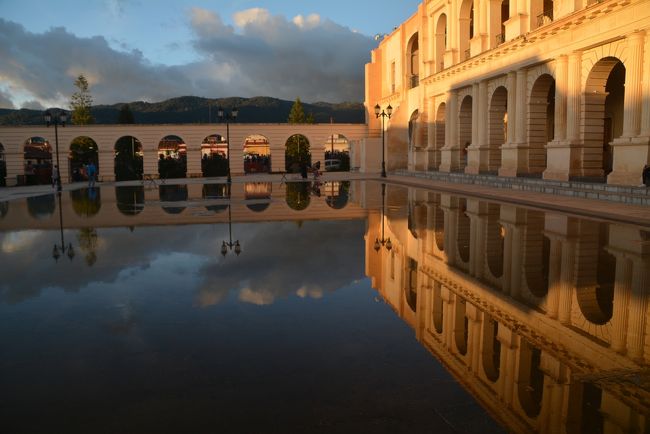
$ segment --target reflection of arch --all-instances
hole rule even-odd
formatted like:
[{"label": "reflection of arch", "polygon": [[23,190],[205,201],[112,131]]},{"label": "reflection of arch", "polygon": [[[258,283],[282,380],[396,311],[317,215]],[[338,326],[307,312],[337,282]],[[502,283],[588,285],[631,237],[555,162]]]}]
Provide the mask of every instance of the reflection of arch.
[{"label": "reflection of arch", "polygon": [[609,235],[607,225],[591,221],[582,221],[580,239],[578,243],[576,271],[577,275],[576,290],[577,300],[581,311],[585,318],[592,323],[599,325],[605,324],[612,318],[616,261],[615,257],[604,248],[609,244]]},{"label": "reflection of arch", "polygon": [[91,138],[86,136],[79,136],[72,140],[70,144],[69,163],[69,175],[72,182],[77,182],[86,179],[86,176],[83,172],[83,166],[93,161],[98,173],[99,171],[98,144]]},{"label": "reflection of arch", "polygon": [[507,106],[507,91],[505,87],[499,86],[494,92],[491,99],[489,108],[488,139],[488,170],[495,173],[499,168],[501,164],[501,147],[507,140],[506,134]]},{"label": "reflection of arch", "polygon": [[265,210],[270,206],[272,190],[272,184],[269,182],[260,182],[256,183],[245,183],[245,200],[248,202],[246,207],[255,212],[261,212]]},{"label": "reflection of arch", "polygon": [[28,213],[35,219],[40,220],[48,219],[54,212],[55,208],[55,198],[53,194],[45,195],[28,197],[27,200]]},{"label": "reflection of arch", "polygon": [[271,153],[269,140],[264,136],[256,134],[248,136],[245,140],[243,149],[244,155],[244,169],[245,173],[269,173],[271,170]]},{"label": "reflection of arch", "polygon": [[[187,185],[183,184],[184,185],[159,185],[159,197],[161,202],[186,202],[188,198],[188,194]],[[185,210],[186,206],[177,207],[173,207],[162,205],[162,210],[169,214],[180,214]]]},{"label": "reflection of arch", "polygon": [[117,207],[121,214],[128,216],[138,215],[144,208],[144,186],[117,186],[115,189]]},{"label": "reflection of arch", "polygon": [[459,169],[463,171],[467,164],[467,148],[471,145],[472,137],[472,97],[468,95],[463,98],[460,108],[458,129],[460,150],[460,160]]},{"label": "reflection of arch", "polygon": [[286,185],[286,202],[289,207],[290,208],[296,211],[300,211],[305,210],[309,206],[311,197],[310,196],[310,187],[309,183],[303,182],[288,182]]},{"label": "reflection of arch", "polygon": [[213,134],[204,138],[201,145],[201,166],[203,177],[227,176],[228,163],[226,155],[228,146],[225,138],[218,134]]},{"label": "reflection of arch", "polygon": [[413,88],[419,86],[419,48],[418,33],[416,32],[410,39],[407,45],[407,72],[409,80],[409,88]]},{"label": "reflection of arch", "polygon": [[334,209],[343,209],[347,205],[349,198],[350,181],[332,181],[325,183],[323,189],[326,196],[326,202],[328,206]]},{"label": "reflection of arch", "polygon": [[99,212],[101,205],[100,188],[82,188],[70,191],[70,198],[72,203],[72,207],[74,211],[78,216],[87,218],[95,215]]},{"label": "reflection of arch", "polygon": [[587,172],[608,174],[612,171],[613,159],[612,149],[610,144],[612,140],[621,136],[623,131],[625,70],[623,63],[615,57],[605,57],[597,62],[590,71],[586,82],[582,107],[582,136],[584,140],[583,167]]},{"label": "reflection of arch", "polygon": [[135,180],[142,179],[143,169],[143,150],[141,142],[136,138],[132,136],[123,136],[116,141],[114,148],[115,153],[114,162],[114,169],[116,181]]},{"label": "reflection of arch", "polygon": [[285,144],[285,170],[295,173],[299,171],[301,166],[305,164],[310,167],[311,163],[310,141],[304,135],[298,134],[294,134],[288,138]]},{"label": "reflection of arch", "polygon": [[499,221],[500,217],[500,205],[491,203],[488,206],[486,233],[486,250],[485,254],[487,259],[487,263],[490,271],[494,277],[499,278],[503,275],[503,262],[504,248],[505,230]]},{"label": "reflection of arch", "polygon": [[459,199],[457,231],[458,231],[457,238],[457,248],[460,259],[464,262],[468,262],[470,255],[470,220],[466,213],[466,199]]},{"label": "reflection of arch", "polygon": [[0,186],[6,186],[6,179],[7,173],[6,168],[6,164],[4,152],[4,147],[1,142],[0,145]]},{"label": "reflection of arch", "polygon": [[443,310],[444,306],[441,293],[441,282],[434,282],[433,295],[433,321],[436,332],[440,334],[443,332],[444,316]]},{"label": "reflection of arch", "polygon": [[417,309],[417,274],[418,262],[411,258],[409,258],[408,263],[408,267],[407,286],[403,289],[405,289],[405,296],[407,303],[411,310],[411,311],[415,313]]},{"label": "reflection of arch", "polygon": [[544,213],[536,211],[527,211],[526,225],[524,226],[523,245],[523,257],[524,277],[527,287],[532,294],[537,297],[544,297],[548,292],[549,281],[550,253],[550,239],[544,235],[544,230],[545,220]]},{"label": "reflection of arch", "polygon": [[540,368],[541,355],[541,351],[522,338],[520,348],[520,354],[518,380],[518,395],[520,404],[525,413],[532,418],[537,416],[540,413],[543,390],[544,375]]},{"label": "reflection of arch", "polygon": [[486,376],[490,381],[495,382],[498,380],[500,373],[500,361],[501,345],[498,339],[498,323],[488,315],[486,313],[483,323],[482,365]]},{"label": "reflection of arch", "polygon": [[187,148],[183,139],[178,136],[172,135],[167,135],[160,140],[158,147],[158,170],[160,178],[185,178],[187,171]]},{"label": "reflection of arch", "polygon": [[42,137],[35,136],[26,140],[24,144],[24,165],[25,183],[29,185],[48,184],[52,183],[52,149],[48,141]]},{"label": "reflection of arch", "polygon": [[437,72],[439,72],[444,69],[444,54],[446,50],[447,46],[447,17],[444,13],[439,16],[438,21],[436,27],[436,36],[435,34],[436,42],[436,57],[435,59],[436,63],[435,67]]},{"label": "reflection of arch", "polygon": [[[229,198],[228,185],[224,184],[204,184],[202,190],[202,195],[203,199],[209,200],[220,199],[225,199]],[[204,207],[209,211],[217,213],[227,210],[229,206],[228,204],[216,204]]]},{"label": "reflection of arch", "polygon": [[466,301],[462,298],[456,295],[454,325],[454,340],[458,351],[461,355],[465,355],[467,353],[468,331],[468,320],[465,313],[466,311]]},{"label": "reflection of arch", "polygon": [[530,96],[528,110],[528,135],[529,151],[528,164],[530,173],[541,174],[546,168],[546,152],[545,148],[548,142],[554,139],[555,84],[555,80],[550,74],[543,74],[538,77],[533,85]]}]

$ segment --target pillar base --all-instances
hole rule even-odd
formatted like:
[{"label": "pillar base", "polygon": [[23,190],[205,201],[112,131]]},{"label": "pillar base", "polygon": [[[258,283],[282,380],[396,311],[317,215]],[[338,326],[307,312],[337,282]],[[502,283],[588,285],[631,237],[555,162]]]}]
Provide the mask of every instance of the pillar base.
[{"label": "pillar base", "polygon": [[614,155],[614,166],[613,171],[607,176],[607,183],[610,184],[634,186],[639,186],[642,182],[642,172],[645,165],[650,163],[650,137],[637,137],[633,138],[618,138],[611,142]]},{"label": "pillar base", "polygon": [[580,172],[580,147],[583,145],[577,140],[550,141],[546,146],[547,154],[547,167],[542,176],[543,179],[563,181],[567,181],[572,178],[583,175]]}]

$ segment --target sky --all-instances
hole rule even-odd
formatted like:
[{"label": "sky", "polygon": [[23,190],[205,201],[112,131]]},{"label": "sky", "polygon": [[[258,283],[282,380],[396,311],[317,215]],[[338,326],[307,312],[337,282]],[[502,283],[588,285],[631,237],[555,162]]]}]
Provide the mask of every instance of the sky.
[{"label": "sky", "polygon": [[68,105],[70,95],[75,91],[74,80],[81,73],[87,77],[95,105],[144,100],[152,102],[179,96],[190,95],[212,98],[234,96],[268,96],[292,100],[298,97],[307,102],[363,101],[364,64],[370,61],[370,50],[377,46],[374,35],[389,33],[415,12],[420,0],[268,0],[264,1],[242,0],[65,0],[54,2],[39,0],[0,0],[0,108],[42,108]]}]

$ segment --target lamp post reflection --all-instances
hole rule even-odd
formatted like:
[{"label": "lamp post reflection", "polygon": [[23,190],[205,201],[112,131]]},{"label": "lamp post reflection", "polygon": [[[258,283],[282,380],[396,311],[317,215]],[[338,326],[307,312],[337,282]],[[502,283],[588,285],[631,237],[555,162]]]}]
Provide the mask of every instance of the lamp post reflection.
[{"label": "lamp post reflection", "polygon": [[221,253],[225,258],[229,250],[233,250],[238,257],[241,252],[241,246],[239,240],[236,240],[233,244],[232,235],[232,218],[231,213],[232,203],[230,203],[228,207],[228,214],[229,236],[229,242],[223,241],[222,240]]},{"label": "lamp post reflection", "polygon": [[69,260],[73,260],[75,253],[72,244],[70,243],[66,246],[64,241],[63,222],[61,200],[61,191],[57,191],[58,203],[59,215],[60,237],[61,241],[60,245],[55,243],[52,252],[52,256],[57,263],[62,254],[67,254]]},{"label": "lamp post reflection", "polygon": [[381,239],[376,238],[374,245],[374,249],[377,253],[383,245],[389,252],[392,248],[392,243],[389,236],[389,239],[384,238],[385,213],[385,192],[386,186],[382,182],[382,198],[381,221]]},{"label": "lamp post reflection", "polygon": [[218,107],[218,117],[221,122],[226,121],[227,133],[227,181],[229,185],[232,181],[231,175],[230,160],[230,150],[229,127],[229,121],[235,121],[238,115],[238,110],[236,107],[231,110],[231,113],[228,114],[224,113],[224,108]]}]

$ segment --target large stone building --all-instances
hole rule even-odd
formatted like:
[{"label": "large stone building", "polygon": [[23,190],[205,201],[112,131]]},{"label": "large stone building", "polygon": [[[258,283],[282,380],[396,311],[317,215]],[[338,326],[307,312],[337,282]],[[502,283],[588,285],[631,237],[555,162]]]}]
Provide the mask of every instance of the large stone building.
[{"label": "large stone building", "polygon": [[412,17],[383,38],[366,68],[366,101],[371,139],[366,141],[366,149],[381,149],[381,119],[374,117],[374,107],[378,104],[383,111],[390,105],[394,112],[386,124],[387,169],[496,174],[509,177],[539,177],[556,180],[606,181],[611,184],[640,185],[643,168],[650,161],[650,2],[646,0],[449,0],[425,0]]}]

